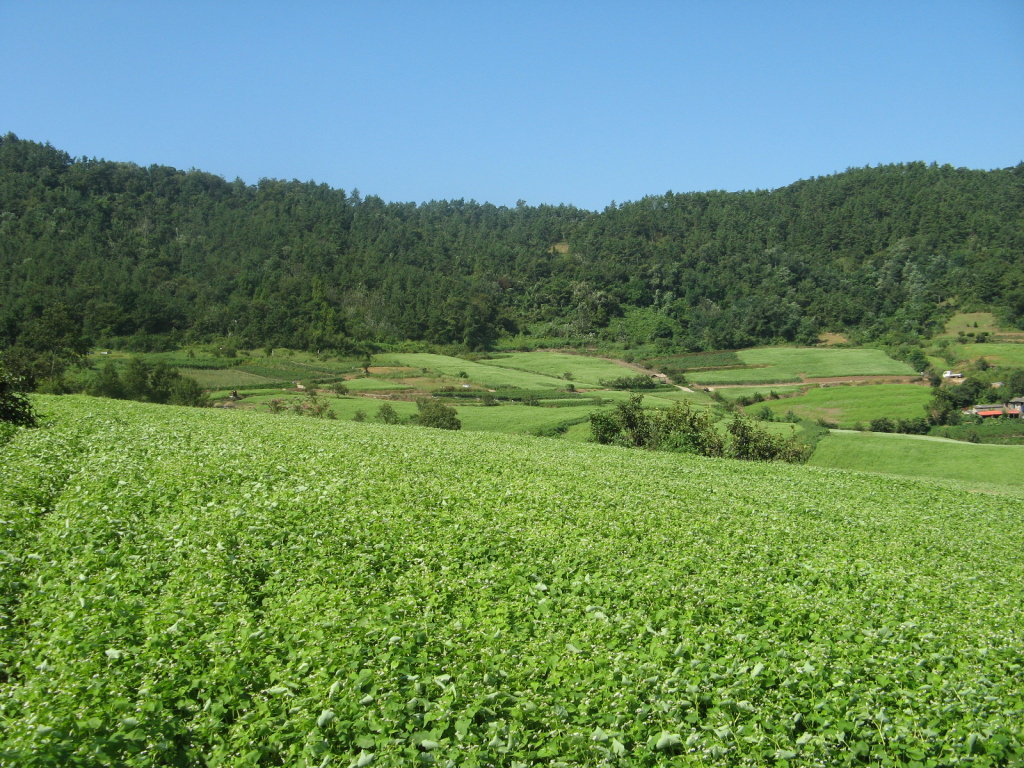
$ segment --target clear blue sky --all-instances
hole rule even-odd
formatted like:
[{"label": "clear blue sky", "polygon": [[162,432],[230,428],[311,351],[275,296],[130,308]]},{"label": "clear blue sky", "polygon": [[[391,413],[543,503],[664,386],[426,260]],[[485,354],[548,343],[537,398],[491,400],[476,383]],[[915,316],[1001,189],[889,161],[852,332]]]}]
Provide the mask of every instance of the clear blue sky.
[{"label": "clear blue sky", "polygon": [[501,205],[567,203],[591,209],[667,191],[768,189],[857,166],[917,160],[984,169],[1012,166],[1024,160],[1024,4],[1023,0],[830,1],[533,2],[366,0],[362,2],[191,2],[0,0],[0,129],[83,156],[199,169],[253,184],[263,177],[312,180],[394,201],[469,198]]}]

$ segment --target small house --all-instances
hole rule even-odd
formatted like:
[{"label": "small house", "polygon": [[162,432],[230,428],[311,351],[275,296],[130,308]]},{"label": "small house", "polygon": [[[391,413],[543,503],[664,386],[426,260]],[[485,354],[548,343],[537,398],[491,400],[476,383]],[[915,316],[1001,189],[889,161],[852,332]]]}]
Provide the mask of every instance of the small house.
[{"label": "small house", "polygon": [[1008,415],[1016,416],[1016,417],[1024,419],[1024,397],[1017,397],[1011,399],[1004,405]]}]

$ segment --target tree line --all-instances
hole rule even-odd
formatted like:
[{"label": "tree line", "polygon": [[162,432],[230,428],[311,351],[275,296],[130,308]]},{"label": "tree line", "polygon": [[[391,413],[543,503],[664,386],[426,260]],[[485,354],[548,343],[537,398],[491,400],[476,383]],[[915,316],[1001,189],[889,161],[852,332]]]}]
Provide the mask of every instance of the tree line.
[{"label": "tree line", "polygon": [[576,343],[605,341],[694,351],[788,342],[813,343],[822,331],[843,331],[858,341],[911,339],[936,329],[950,306],[995,310],[1006,323],[1024,322],[1024,279],[1018,257],[1024,249],[1024,164],[992,172],[914,163],[858,168],[769,191],[672,193],[588,211],[570,205],[505,207],[465,200],[395,203],[317,183],[266,179],[251,185],[199,171],[72,157],[57,148],[8,134],[0,138],[0,346],[41,376],[96,344],[141,351],[223,339],[241,348],[274,346],[353,353],[369,345],[417,341],[478,351],[508,336],[541,336]]}]

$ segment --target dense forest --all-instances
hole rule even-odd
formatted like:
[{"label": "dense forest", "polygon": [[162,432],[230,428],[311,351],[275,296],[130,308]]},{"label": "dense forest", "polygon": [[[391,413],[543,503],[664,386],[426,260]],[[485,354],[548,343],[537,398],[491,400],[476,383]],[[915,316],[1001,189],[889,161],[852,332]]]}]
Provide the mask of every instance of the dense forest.
[{"label": "dense forest", "polygon": [[680,350],[725,349],[779,342],[813,342],[822,331],[843,331],[859,341],[904,339],[931,332],[952,308],[994,310],[1010,325],[1024,324],[1024,164],[995,172],[913,163],[851,169],[770,191],[666,193],[592,212],[567,205],[504,207],[464,200],[394,203],[312,182],[265,179],[252,186],[200,171],[73,157],[57,148],[8,134],[0,139],[0,349],[61,350],[72,357],[92,343],[141,350],[179,344],[227,340],[240,348],[267,346],[352,351],[366,345],[416,341],[484,350],[502,336],[544,336],[569,343],[603,339],[628,345],[654,342]]}]

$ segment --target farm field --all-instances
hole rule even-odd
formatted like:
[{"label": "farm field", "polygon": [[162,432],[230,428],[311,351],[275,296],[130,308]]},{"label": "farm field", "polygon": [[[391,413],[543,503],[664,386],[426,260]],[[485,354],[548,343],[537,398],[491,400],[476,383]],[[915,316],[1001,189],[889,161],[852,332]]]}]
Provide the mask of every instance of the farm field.
[{"label": "farm field", "polygon": [[957,344],[955,347],[960,359],[974,361],[983,357],[992,365],[1015,367],[1024,367],[1024,344],[994,342],[988,343]]},{"label": "farm field", "polygon": [[374,357],[374,364],[388,366],[405,366],[440,373],[449,377],[462,378],[460,374],[465,373],[467,382],[494,389],[503,388],[546,389],[564,388],[569,382],[562,379],[525,371],[513,370],[443,355],[424,353],[386,353]]},{"label": "farm field", "polygon": [[348,379],[343,382],[344,386],[351,392],[367,392],[396,391],[409,390],[413,389],[412,385],[407,384],[387,379],[372,377],[358,378]]},{"label": "farm field", "polygon": [[[464,431],[500,432],[510,434],[535,434],[540,430],[551,430],[562,424],[589,418],[589,413],[600,408],[589,404],[577,407],[542,407],[524,405],[516,403],[502,403],[501,405],[490,407],[479,405],[454,405]],[[376,414],[382,404],[388,403],[402,420],[407,419],[419,413],[415,402],[377,398],[325,396],[321,398],[339,420],[352,421],[360,412],[366,421],[376,421]],[[300,395],[261,394],[245,398],[244,404],[251,408],[256,408],[269,414],[269,404],[271,400],[280,400],[286,410],[293,404],[307,402],[307,397]],[[289,418],[292,414],[284,413],[281,418]]]},{"label": "farm field", "polygon": [[1024,478],[1020,470],[1024,457],[1024,446],[975,444],[925,436],[833,431],[819,442],[808,464],[815,466],[927,478],[933,481],[953,481],[967,488],[1014,495],[1024,497]]},{"label": "farm field", "polygon": [[547,351],[511,353],[483,361],[485,365],[523,370],[541,374],[562,380],[566,371],[571,373],[571,381],[577,386],[586,386],[599,387],[601,381],[637,375],[636,370],[618,362],[601,358]]},{"label": "farm field", "polygon": [[741,397],[752,397],[758,394],[766,398],[773,392],[780,395],[797,393],[807,385],[797,384],[783,384],[781,385],[737,386],[732,386],[720,390],[721,396],[727,400],[735,400]]},{"label": "farm field", "polygon": [[736,353],[742,363],[756,368],[735,368],[720,370],[696,371],[687,374],[689,379],[701,385],[784,383],[798,382],[805,379],[864,376],[909,376],[915,374],[908,365],[889,358],[883,351],[876,349],[850,349],[772,347],[742,350]]},{"label": "farm field", "polygon": [[956,336],[961,333],[983,333],[995,334],[999,333],[999,327],[993,314],[988,312],[976,312],[972,313],[957,313],[947,321],[942,336]]},{"label": "farm field", "polygon": [[0,448],[0,558],[0,764],[21,766],[164,765],[665,765],[1014,765],[1023,760],[1024,526],[1017,499],[975,494],[921,482],[810,467],[759,465],[512,436],[277,417],[66,396],[36,398],[49,426],[22,432]]},{"label": "farm field", "polygon": [[909,384],[871,384],[858,386],[843,386],[811,387],[804,394],[747,406],[745,410],[752,415],[766,406],[779,417],[791,410],[800,417],[813,420],[822,419],[833,422],[844,428],[852,428],[856,423],[867,424],[872,420],[881,418],[900,419],[922,418],[925,414],[925,407],[932,397],[931,389],[927,386]]},{"label": "farm field", "polygon": [[237,368],[212,369],[180,368],[181,374],[192,378],[202,387],[209,390],[226,389],[239,389],[247,387],[272,384],[278,380],[265,377]]}]

